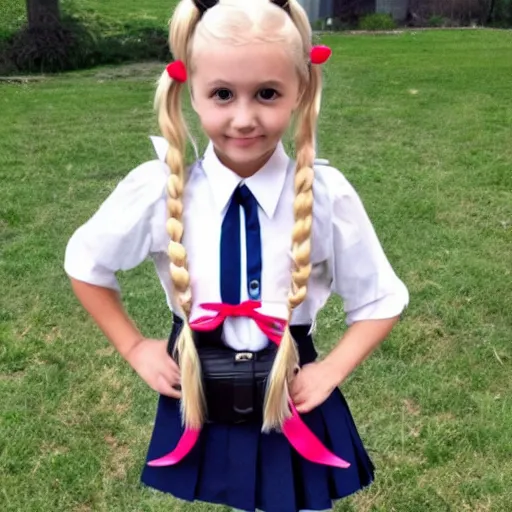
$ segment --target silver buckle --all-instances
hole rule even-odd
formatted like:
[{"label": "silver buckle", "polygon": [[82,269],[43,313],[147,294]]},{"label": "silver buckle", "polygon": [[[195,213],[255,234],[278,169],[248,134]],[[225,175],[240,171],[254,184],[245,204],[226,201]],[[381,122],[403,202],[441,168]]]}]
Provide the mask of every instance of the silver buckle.
[{"label": "silver buckle", "polygon": [[253,353],[249,352],[238,352],[235,357],[235,361],[239,362],[244,361],[249,361],[253,359]]}]

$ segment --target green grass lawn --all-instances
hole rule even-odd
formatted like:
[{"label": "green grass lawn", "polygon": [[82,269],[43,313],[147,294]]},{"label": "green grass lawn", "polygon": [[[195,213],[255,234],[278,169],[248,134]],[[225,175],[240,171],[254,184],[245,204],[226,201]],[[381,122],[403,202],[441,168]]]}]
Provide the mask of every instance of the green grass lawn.
[{"label": "green grass lawn", "polygon": [[[511,511],[512,496],[512,186],[512,32],[476,31],[424,32],[382,36],[325,36],[335,53],[326,68],[326,83],[320,129],[320,154],[342,170],[359,191],[392,263],[411,291],[411,303],[403,321],[379,350],[354,373],[343,388],[365,442],[377,468],[376,482],[369,489],[337,505],[337,511],[423,512],[440,511]],[[0,84],[0,387],[0,511],[102,512],[219,510],[204,504],[194,507],[141,487],[139,478],[155,412],[156,396],[122,361],[90,321],[73,296],[62,267],[67,240],[131,168],[153,156],[147,135],[157,133],[151,105],[156,79],[163,65],[146,64],[73,73],[22,84]],[[167,337],[170,319],[151,264],[121,276],[126,306],[147,336]],[[333,299],[321,314],[317,343],[321,352],[328,351],[344,329],[340,302]]]}]

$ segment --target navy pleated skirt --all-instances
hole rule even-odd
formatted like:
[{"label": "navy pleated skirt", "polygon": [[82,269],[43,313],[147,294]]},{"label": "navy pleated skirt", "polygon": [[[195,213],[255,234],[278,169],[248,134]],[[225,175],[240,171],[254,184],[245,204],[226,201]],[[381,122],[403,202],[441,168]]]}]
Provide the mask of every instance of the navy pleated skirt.
[{"label": "navy pleated skirt", "polygon": [[[261,510],[267,512],[296,512],[303,509],[314,510],[332,509],[333,501],[350,495],[370,484],[374,477],[374,467],[363,445],[346,402],[340,391],[336,389],[325,402],[309,413],[302,415],[303,420],[321,441],[337,455],[351,463],[348,469],[333,468],[307,461],[297,453],[282,434],[274,432],[267,434],[261,433],[261,424],[226,425],[222,424],[206,424],[195,447],[184,459],[174,466],[164,467],[144,467],[141,479],[144,484],[187,501],[196,500],[225,505],[245,511]],[[183,432],[178,400],[160,395],[155,423],[146,461],[158,458],[168,453],[175,447]],[[308,326],[294,326],[291,331],[298,345],[302,365],[315,361],[316,353]],[[170,338],[172,343],[178,331],[176,323]]]}]

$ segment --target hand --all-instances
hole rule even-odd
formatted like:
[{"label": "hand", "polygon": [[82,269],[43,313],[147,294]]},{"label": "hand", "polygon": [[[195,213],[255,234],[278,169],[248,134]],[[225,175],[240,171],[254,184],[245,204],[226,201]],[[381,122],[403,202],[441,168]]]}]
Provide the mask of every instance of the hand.
[{"label": "hand", "polygon": [[290,395],[299,413],[305,413],[309,412],[326,400],[339,383],[336,380],[332,368],[322,362],[315,362],[303,366],[293,380],[290,389]]},{"label": "hand", "polygon": [[181,399],[180,384],[180,370],[177,364],[167,353],[167,340],[142,339],[130,350],[126,356],[126,360],[139,375],[152,389],[161,394],[172,397],[177,399]]}]

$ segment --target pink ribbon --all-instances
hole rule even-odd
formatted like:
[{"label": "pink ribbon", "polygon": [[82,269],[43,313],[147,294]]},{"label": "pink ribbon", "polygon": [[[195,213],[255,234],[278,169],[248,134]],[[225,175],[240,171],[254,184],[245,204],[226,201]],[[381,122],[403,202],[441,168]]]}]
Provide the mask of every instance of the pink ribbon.
[{"label": "pink ribbon", "polygon": [[295,450],[307,460],[320,464],[337,467],[345,469],[350,467],[350,463],[342,459],[327,449],[302,420],[292,401],[290,399],[289,404],[292,411],[292,417],[284,421],[283,428],[283,433]]},{"label": "pink ribbon", "polygon": [[[203,316],[190,323],[192,329],[198,331],[210,331],[216,329],[228,316],[237,317],[242,316],[252,318],[261,330],[270,340],[279,345],[286,322],[282,319],[261,314],[256,309],[262,306],[260,301],[246,301],[237,305],[214,303],[200,304],[203,309],[217,312],[216,316]],[[293,402],[289,400],[292,417],[284,421],[283,428],[283,434],[298,453],[309,461],[320,464],[342,468],[350,468],[350,463],[337,456],[327,449],[302,420]],[[148,466],[157,467],[174,465],[184,458],[195,445],[199,437],[200,431],[187,428],[174,449],[169,453],[160,458],[148,462]]]},{"label": "pink ribbon", "polygon": [[148,465],[154,467],[161,467],[173,465],[177,463],[185,457],[189,453],[196,443],[199,437],[200,430],[190,429],[187,428],[173,451],[158,459],[148,462]]},{"label": "pink ribbon", "polygon": [[274,343],[279,344],[285,327],[286,327],[286,321],[280,318],[263,315],[255,309],[262,307],[259,301],[248,300],[237,305],[218,303],[204,303],[200,305],[202,309],[213,311],[218,314],[215,316],[205,316],[195,319],[190,325],[193,330],[198,331],[210,331],[216,329],[228,317],[248,317],[254,320],[262,332]]}]

